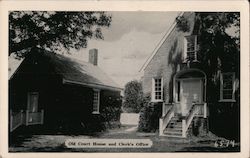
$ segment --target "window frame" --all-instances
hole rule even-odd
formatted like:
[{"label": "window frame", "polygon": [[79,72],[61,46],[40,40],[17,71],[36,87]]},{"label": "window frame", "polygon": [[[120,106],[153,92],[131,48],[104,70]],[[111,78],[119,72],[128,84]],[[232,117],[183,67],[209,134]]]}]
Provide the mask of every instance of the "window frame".
[{"label": "window frame", "polygon": [[[152,85],[151,98],[151,102],[163,102],[163,78],[161,77],[156,77],[152,78]],[[156,79],[160,79],[161,80],[160,84],[161,82],[161,86],[160,89],[161,87],[160,91],[156,91],[155,88],[156,88],[155,85],[155,81]],[[155,96],[156,92],[160,92],[161,93],[160,97],[162,97],[160,99],[156,99],[156,94]]]},{"label": "window frame", "polygon": [[195,59],[190,61],[193,62],[198,62],[198,56],[197,58],[198,53],[197,55],[198,49],[198,44],[197,35],[187,35],[189,36],[184,36],[184,58],[183,60],[185,64],[187,62],[191,60],[188,60],[188,53],[187,48],[188,48],[187,46],[188,42],[187,38],[193,37],[195,38],[194,41],[194,53],[195,53],[194,55]]},{"label": "window frame", "polygon": [[[92,110],[92,114],[100,114],[100,90],[98,89],[93,89],[94,93],[93,91],[93,101]],[[97,108],[96,109],[97,109],[96,111],[94,106],[95,106],[95,93],[97,93]]]},{"label": "window frame", "polygon": [[[235,99],[235,72],[224,72],[226,73],[221,73],[220,76],[220,98],[219,102],[233,102],[237,101]],[[223,96],[223,89],[224,91],[223,86],[223,75],[232,75],[232,98],[230,99],[224,99]]]}]

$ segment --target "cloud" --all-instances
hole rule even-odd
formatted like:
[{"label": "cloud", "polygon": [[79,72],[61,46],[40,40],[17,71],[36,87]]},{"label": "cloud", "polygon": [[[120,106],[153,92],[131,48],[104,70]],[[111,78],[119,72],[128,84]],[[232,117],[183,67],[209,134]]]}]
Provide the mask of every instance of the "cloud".
[{"label": "cloud", "polygon": [[170,27],[176,17],[179,13],[180,12],[167,12],[153,11],[155,12],[145,11],[130,12],[126,11],[128,12],[110,12],[108,13],[112,15],[112,20],[110,28],[106,29],[103,29],[103,32],[105,41],[112,41],[120,39],[122,36],[134,30],[141,32],[146,32],[154,34],[158,34],[164,31],[168,28]]},{"label": "cloud", "polygon": [[124,55],[123,58],[126,59],[145,59],[148,55],[148,54],[139,50],[137,50],[135,51],[130,54]]},{"label": "cloud", "polygon": [[113,24],[110,30],[104,34],[105,38],[104,40],[90,40],[87,49],[83,49],[79,52],[73,53],[74,57],[82,59],[86,61],[88,60],[88,50],[93,48],[97,48],[99,52],[98,59],[98,64],[101,69],[105,72],[117,83],[121,86],[124,86],[128,82],[135,79],[140,79],[142,75],[139,71],[141,67],[144,63],[149,55],[150,55],[164,35],[168,28],[172,23],[175,17],[172,17],[174,13],[169,13],[168,17],[166,12],[161,12],[153,13],[149,14],[149,12],[145,13],[131,12],[132,13],[124,12],[113,12]]}]

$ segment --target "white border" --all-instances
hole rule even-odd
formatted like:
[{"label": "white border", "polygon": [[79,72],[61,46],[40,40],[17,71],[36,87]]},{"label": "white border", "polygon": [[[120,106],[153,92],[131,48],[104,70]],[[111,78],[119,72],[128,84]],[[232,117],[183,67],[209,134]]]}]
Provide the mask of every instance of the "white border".
[{"label": "white border", "polygon": [[[145,158],[154,157],[164,158],[168,156],[175,157],[188,157],[192,158],[213,157],[227,158],[242,157],[246,158],[249,157],[249,5],[247,1],[171,1],[55,1],[30,1],[0,1],[0,17],[1,21],[0,30],[0,60],[1,58],[0,67],[0,122],[0,154],[4,157],[34,157],[38,158],[43,157],[97,157],[95,158],[104,157],[141,157]],[[76,11],[87,10],[121,11],[241,11],[241,92],[241,153],[116,153],[118,154],[110,153],[32,153],[8,153],[8,125],[7,121],[8,115],[8,51],[8,10],[56,10],[67,11],[72,10]]]}]

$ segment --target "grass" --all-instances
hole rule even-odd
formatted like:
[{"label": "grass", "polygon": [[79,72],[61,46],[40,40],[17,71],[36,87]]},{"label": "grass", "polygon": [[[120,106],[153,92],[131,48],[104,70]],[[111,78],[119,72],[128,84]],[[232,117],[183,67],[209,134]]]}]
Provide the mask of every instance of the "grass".
[{"label": "grass", "polygon": [[[230,146],[226,147],[215,147],[215,141],[220,140],[224,140],[224,138],[220,138],[210,133],[208,136],[200,138],[194,137],[190,137],[189,139],[175,138],[162,137],[158,136],[158,133],[140,133],[135,130],[127,130],[133,128],[133,126],[122,126],[122,127],[102,132],[92,136],[88,135],[27,135],[17,136],[9,148],[9,152],[236,152],[240,151],[239,143],[236,143],[234,147]],[[67,148],[65,145],[65,141],[68,139],[93,139],[99,138],[102,139],[150,139],[153,144],[150,148]]]}]

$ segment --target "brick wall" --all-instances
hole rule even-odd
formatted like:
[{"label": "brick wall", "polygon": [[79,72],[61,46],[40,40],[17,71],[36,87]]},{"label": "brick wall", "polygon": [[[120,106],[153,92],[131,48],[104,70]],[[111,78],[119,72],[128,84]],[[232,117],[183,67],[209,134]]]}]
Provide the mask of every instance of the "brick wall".
[{"label": "brick wall", "polygon": [[189,20],[191,25],[190,30],[188,33],[183,33],[182,31],[178,31],[178,28],[175,27],[171,32],[167,38],[160,47],[157,51],[157,52],[152,59],[148,64],[144,70],[143,83],[143,90],[144,94],[146,94],[151,93],[152,83],[152,78],[157,77],[163,77],[163,81],[164,97],[165,102],[172,102],[172,94],[173,88],[172,83],[172,79],[174,75],[177,71],[179,71],[182,66],[183,51],[184,43],[184,36],[191,34],[191,33],[193,29],[194,21],[193,23],[195,14],[193,13],[185,13],[184,16],[188,17],[188,21]]}]

